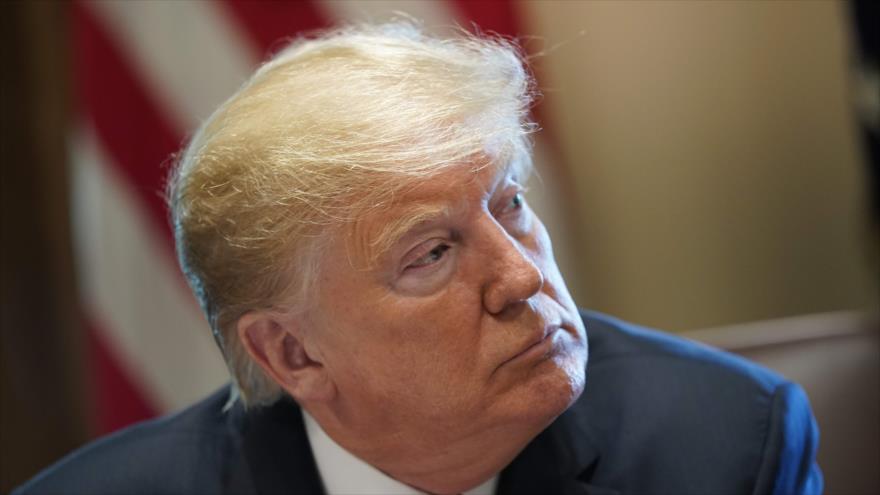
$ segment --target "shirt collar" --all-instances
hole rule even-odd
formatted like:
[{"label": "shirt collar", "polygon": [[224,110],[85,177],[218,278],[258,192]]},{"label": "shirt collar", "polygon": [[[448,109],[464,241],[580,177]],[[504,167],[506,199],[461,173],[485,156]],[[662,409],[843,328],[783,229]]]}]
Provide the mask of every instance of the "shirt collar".
[{"label": "shirt collar", "polygon": [[[396,480],[347,451],[326,434],[314,418],[303,409],[303,417],[309,442],[327,495],[426,495],[424,492]],[[463,493],[463,495],[493,495],[498,481],[498,474],[484,483]]]}]

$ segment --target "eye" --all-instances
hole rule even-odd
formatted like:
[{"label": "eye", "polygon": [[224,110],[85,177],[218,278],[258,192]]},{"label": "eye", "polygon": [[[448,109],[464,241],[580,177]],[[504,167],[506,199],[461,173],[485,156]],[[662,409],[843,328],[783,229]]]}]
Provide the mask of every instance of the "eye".
[{"label": "eye", "polygon": [[530,224],[531,216],[526,205],[525,194],[524,188],[517,184],[511,184],[508,189],[499,195],[493,214],[500,223],[506,229],[508,233],[514,236],[524,235],[530,231]]},{"label": "eye", "polygon": [[511,199],[510,203],[509,208],[517,210],[521,208],[523,204],[524,200],[521,192],[517,192]]},{"label": "eye", "polygon": [[525,203],[525,199],[521,190],[519,190],[505,200],[505,202],[498,212],[497,215],[514,214],[522,210]]},{"label": "eye", "polygon": [[449,244],[442,243],[435,246],[426,253],[407,265],[406,269],[420,268],[431,265],[441,260],[445,254],[451,247]]}]

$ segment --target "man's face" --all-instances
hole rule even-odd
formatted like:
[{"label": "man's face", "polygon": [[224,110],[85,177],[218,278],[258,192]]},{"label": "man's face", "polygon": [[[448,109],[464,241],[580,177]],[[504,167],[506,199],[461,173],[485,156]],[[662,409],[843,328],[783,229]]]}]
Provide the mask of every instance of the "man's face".
[{"label": "man's face", "polygon": [[[543,224],[524,202],[522,188],[508,172],[488,166],[477,172],[464,165],[427,180],[397,198],[393,207],[368,217],[335,238],[323,255],[315,308],[306,315],[310,344],[337,387],[341,424],[352,431],[404,437],[424,442],[424,448],[497,427],[529,427],[537,433],[573,402],[583,390],[587,350],[585,330],[552,255],[551,243]],[[396,224],[415,212],[431,212],[399,237],[371,264],[368,248],[385,226]]]}]

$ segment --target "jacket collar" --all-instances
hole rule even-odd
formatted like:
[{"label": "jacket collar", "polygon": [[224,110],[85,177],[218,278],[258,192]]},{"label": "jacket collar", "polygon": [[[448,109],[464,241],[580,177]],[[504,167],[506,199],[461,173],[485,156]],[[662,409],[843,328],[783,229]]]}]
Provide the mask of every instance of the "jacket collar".
[{"label": "jacket collar", "polygon": [[[305,429],[301,411],[293,400],[283,400],[270,407],[245,412],[238,403],[229,411],[228,422],[238,454],[231,459],[226,483],[227,493],[310,493],[319,494],[324,492]],[[615,495],[617,491],[590,484],[590,479],[600,456],[584,427],[586,418],[576,405],[566,411],[532,441],[501,473],[497,491],[498,495],[509,495],[543,493],[557,493],[561,495]]]},{"label": "jacket collar", "polygon": [[502,472],[497,493],[503,495],[542,493],[557,493],[567,495],[614,495],[619,491],[591,484],[590,480],[600,458],[600,452],[583,426],[587,424],[582,411],[574,405],[557,418],[553,423],[527,445],[525,449]]},{"label": "jacket collar", "polygon": [[272,406],[245,411],[239,402],[229,411],[228,424],[235,442],[237,454],[230,462],[226,487],[229,494],[251,493],[260,495],[297,493],[320,494],[324,491],[304,426],[301,410],[293,400],[285,398]]}]

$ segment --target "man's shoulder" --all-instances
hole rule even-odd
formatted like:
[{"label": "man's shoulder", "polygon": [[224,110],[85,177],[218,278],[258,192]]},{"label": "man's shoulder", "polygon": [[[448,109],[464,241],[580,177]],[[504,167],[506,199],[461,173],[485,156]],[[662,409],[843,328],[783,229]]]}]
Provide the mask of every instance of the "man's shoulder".
[{"label": "man's shoulder", "polygon": [[97,440],[71,453],[43,471],[13,493],[108,493],[119,494],[145,493],[155,494],[201,491],[218,492],[217,487],[205,486],[205,481],[217,480],[217,476],[205,476],[205,471],[216,472],[232,450],[236,449],[236,435],[223,408],[229,393],[227,386],[205,399],[176,414],[137,424]]},{"label": "man's shoulder", "polygon": [[803,469],[802,460],[812,458],[817,434],[806,396],[800,387],[772,371],[740,357],[685,339],[628,323],[600,313],[584,311],[582,315],[589,337],[590,350],[585,391],[572,409],[593,444],[604,454],[606,468],[597,470],[596,476],[609,479],[625,477],[634,472],[642,473],[640,480],[653,489],[667,488],[687,492],[735,488],[731,482],[748,492],[759,486],[771,492],[774,486],[787,487],[809,478],[805,473],[785,471]]},{"label": "man's shoulder", "polygon": [[[738,356],[670,334],[629,323],[597,312],[581,311],[588,334],[590,352],[585,393],[576,406],[599,410],[619,409],[618,420],[626,420],[629,414],[639,415],[636,423],[647,426],[653,421],[664,421],[666,425],[677,423],[682,418],[701,417],[710,428],[729,417],[768,416],[774,397],[783,388],[794,385],[777,373]],[[728,430],[735,423],[725,423]],[[698,425],[688,424],[690,428]]]},{"label": "man's shoulder", "polygon": [[[672,376],[678,378],[691,377],[712,381],[721,380],[727,385],[738,386],[757,394],[771,393],[787,381],[779,374],[739,356],[664,332],[629,323],[614,317],[594,311],[582,310],[581,315],[587,329],[590,347],[589,367],[591,372],[601,372],[606,368],[613,368],[617,371],[652,371],[656,380]],[[644,385],[658,385],[647,381]]]}]

